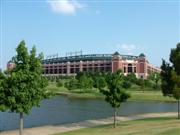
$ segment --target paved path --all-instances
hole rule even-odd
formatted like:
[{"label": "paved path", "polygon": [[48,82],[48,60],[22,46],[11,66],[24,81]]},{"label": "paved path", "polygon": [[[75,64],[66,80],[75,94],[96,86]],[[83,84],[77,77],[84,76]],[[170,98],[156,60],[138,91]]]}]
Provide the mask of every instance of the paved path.
[{"label": "paved path", "polygon": [[[109,124],[113,122],[113,118],[107,118],[107,119],[89,120],[84,121],[75,123],[59,125],[51,125],[39,127],[29,128],[24,129],[24,134],[22,135],[49,135],[57,133],[65,132],[79,129],[83,128],[92,127],[99,125]],[[124,117],[117,117],[117,120],[120,121],[124,121],[140,119],[146,118],[163,117],[173,116],[177,115],[177,114],[173,112],[168,112],[170,113],[152,113],[140,115],[136,115]],[[0,135],[18,135],[18,130],[13,130],[15,131],[0,132]]]}]

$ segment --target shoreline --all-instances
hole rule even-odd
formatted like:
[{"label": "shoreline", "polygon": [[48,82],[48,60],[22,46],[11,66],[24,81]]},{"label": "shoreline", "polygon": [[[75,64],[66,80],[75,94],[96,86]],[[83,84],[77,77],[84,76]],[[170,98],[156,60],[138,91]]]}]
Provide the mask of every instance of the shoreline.
[{"label": "shoreline", "polygon": [[[85,128],[95,127],[98,126],[103,125],[112,124],[113,120],[113,117],[109,117],[109,118],[93,120],[87,120],[75,123],[64,124],[56,125],[47,125],[38,127],[26,128],[24,130],[24,135],[49,135],[53,134],[66,132],[80,129]],[[172,117],[177,116],[177,112],[168,112],[166,113],[152,113],[142,114],[126,116],[118,116],[117,119],[118,122],[128,121],[132,120],[136,120],[148,118],[165,117]],[[6,131],[4,131],[0,132],[0,135],[19,135],[19,132],[17,128],[16,130]]]},{"label": "shoreline", "polygon": [[[90,96],[86,95],[82,95],[77,93],[63,92],[57,92],[56,95],[65,96],[69,98],[73,98],[86,99],[95,99],[104,100],[104,97],[102,96],[96,96],[90,95],[92,96],[88,95]],[[141,99],[129,99],[126,101],[133,102],[170,102],[175,103],[178,102],[174,99],[170,100],[156,100],[152,99],[154,100],[150,99],[143,99],[145,100]]]}]

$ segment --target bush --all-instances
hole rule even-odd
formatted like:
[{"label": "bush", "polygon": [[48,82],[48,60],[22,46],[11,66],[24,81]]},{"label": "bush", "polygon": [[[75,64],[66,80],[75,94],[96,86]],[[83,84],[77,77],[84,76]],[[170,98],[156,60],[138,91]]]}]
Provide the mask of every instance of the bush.
[{"label": "bush", "polygon": [[63,87],[63,82],[60,80],[59,80],[56,85],[58,86],[56,87]]},{"label": "bush", "polygon": [[132,86],[131,82],[127,81],[125,81],[122,83],[122,87],[126,89],[132,88],[130,87]]},{"label": "bush", "polygon": [[124,76],[124,80],[127,81],[131,82],[129,83],[134,83],[135,84],[137,80],[136,75],[134,73],[130,73],[126,76]]},{"label": "bush", "polygon": [[79,84],[77,80],[75,79],[71,79],[70,81],[65,83],[65,86],[68,90],[72,90],[77,89],[79,88]]},{"label": "bush", "polygon": [[144,79],[140,79],[142,78],[138,79],[137,78],[136,84],[142,88],[140,89],[143,89],[145,85]]},{"label": "bush", "polygon": [[86,75],[87,74],[82,74],[84,75],[80,76],[78,81],[79,83],[80,88],[83,89],[84,88],[85,89],[94,87],[93,86],[93,81],[91,77]]},{"label": "bush", "polygon": [[104,77],[96,77],[94,80],[94,87],[100,89],[106,87],[107,83],[106,85],[106,81]]},{"label": "bush", "polygon": [[152,87],[153,84],[152,83],[149,79],[145,79],[144,81],[144,85],[147,87]]}]

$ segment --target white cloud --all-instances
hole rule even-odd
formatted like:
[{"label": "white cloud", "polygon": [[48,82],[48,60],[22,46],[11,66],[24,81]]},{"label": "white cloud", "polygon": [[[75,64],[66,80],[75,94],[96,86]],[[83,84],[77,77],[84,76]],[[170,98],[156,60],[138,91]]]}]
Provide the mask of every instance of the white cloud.
[{"label": "white cloud", "polygon": [[142,46],[133,44],[117,44],[116,48],[117,46],[117,50],[118,49],[122,50],[126,53],[130,55],[134,54],[134,52],[142,49]]},{"label": "white cloud", "polygon": [[82,9],[83,7],[84,6],[75,0],[48,0],[47,2],[49,3],[51,7],[54,12],[63,14],[67,14],[72,15],[70,14],[75,14],[78,9]]}]

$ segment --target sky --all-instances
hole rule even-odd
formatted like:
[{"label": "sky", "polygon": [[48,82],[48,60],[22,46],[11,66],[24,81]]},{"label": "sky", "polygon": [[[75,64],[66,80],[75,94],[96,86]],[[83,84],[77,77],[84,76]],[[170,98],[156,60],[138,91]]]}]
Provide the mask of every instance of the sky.
[{"label": "sky", "polygon": [[0,67],[5,69],[8,61],[16,54],[15,49],[21,40],[25,40],[27,46],[30,50],[34,44],[37,49],[38,53],[43,52],[45,57],[50,55],[57,54],[60,56],[65,56],[66,52],[78,51],[82,50],[84,54],[93,54],[97,53],[101,54],[105,53],[110,54],[117,51],[121,54],[138,55],[143,52],[148,58],[149,62],[157,66],[161,65],[162,58],[169,60],[170,48],[175,48],[176,44],[180,41],[180,0],[53,0],[0,0],[0,47]]}]

